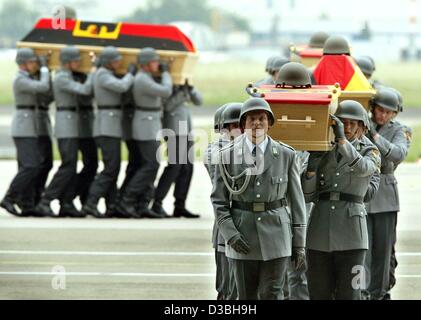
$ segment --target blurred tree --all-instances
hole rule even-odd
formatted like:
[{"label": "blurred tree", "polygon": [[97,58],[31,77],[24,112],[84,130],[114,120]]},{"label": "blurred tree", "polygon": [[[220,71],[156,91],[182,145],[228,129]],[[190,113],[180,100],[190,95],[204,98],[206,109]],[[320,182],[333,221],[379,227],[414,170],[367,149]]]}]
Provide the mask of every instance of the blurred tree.
[{"label": "blurred tree", "polygon": [[26,35],[32,28],[36,20],[39,15],[40,14],[31,7],[26,5],[23,1],[19,0],[8,0],[4,2],[3,6],[0,11],[0,38],[3,46],[12,47],[14,46],[16,42]]},{"label": "blurred tree", "polygon": [[[130,16],[118,19],[122,21],[144,23],[149,23],[164,24],[176,21],[188,21],[202,23],[211,26],[214,21],[212,21],[212,12],[215,12],[208,5],[207,0],[198,1],[196,0],[148,0],[145,6],[134,11]],[[221,11],[217,9],[221,17],[221,23],[224,21],[230,21],[230,26],[245,31],[249,31],[249,26],[247,20],[234,14]],[[226,27],[219,26],[219,29],[226,29]]]}]

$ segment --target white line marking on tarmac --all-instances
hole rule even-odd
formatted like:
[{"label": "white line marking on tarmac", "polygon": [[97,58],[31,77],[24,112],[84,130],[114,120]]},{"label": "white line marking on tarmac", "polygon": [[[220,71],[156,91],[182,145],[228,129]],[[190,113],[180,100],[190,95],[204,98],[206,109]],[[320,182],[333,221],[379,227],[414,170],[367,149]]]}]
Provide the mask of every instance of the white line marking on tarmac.
[{"label": "white line marking on tarmac", "polygon": [[59,275],[72,276],[97,276],[120,277],[215,277],[215,273],[133,273],[95,272],[67,272],[63,273],[45,272],[29,272],[1,271],[0,276],[4,275],[5,276],[55,276]]},{"label": "white line marking on tarmac", "polygon": [[146,252],[148,251],[142,252],[143,251],[135,252],[126,252],[94,251],[49,251],[15,250],[0,250],[0,255],[52,255],[54,256],[58,255],[77,256],[212,256],[215,254],[212,252]]},{"label": "white line marking on tarmac", "polygon": [[[36,250],[0,250],[0,255],[50,255],[54,256],[58,255],[75,256],[213,256],[215,252],[162,252],[150,251],[152,252],[144,251],[123,252],[103,251],[58,251]],[[421,252],[396,252],[397,256],[408,256],[412,257],[421,256]]]}]

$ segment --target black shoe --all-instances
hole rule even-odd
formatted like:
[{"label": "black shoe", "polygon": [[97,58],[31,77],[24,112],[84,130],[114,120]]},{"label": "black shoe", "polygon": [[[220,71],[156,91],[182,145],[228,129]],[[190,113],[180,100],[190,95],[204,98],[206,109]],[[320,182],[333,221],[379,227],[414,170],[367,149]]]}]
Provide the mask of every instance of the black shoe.
[{"label": "black shoe", "polygon": [[97,205],[87,202],[83,207],[82,209],[82,213],[86,215],[90,215],[96,218],[103,218],[103,215],[98,211],[97,206]]},{"label": "black shoe", "polygon": [[152,209],[153,213],[154,213],[161,216],[163,218],[170,218],[170,216],[164,209],[161,204],[155,203],[154,203],[152,207]]},{"label": "black shoe", "polygon": [[116,209],[119,214],[126,217],[132,217],[137,218],[137,211],[135,205],[135,201],[132,200],[132,199],[124,197],[122,197],[118,204],[117,203]]},{"label": "black shoe", "polygon": [[17,216],[21,216],[17,210],[15,206],[17,204],[11,198],[7,197],[5,197],[0,203],[0,207],[1,207],[11,214]]},{"label": "black shoe", "polygon": [[42,199],[35,208],[34,211],[39,215],[43,217],[56,217],[50,206],[50,201],[45,199]]},{"label": "black shoe", "polygon": [[200,216],[201,215],[191,213],[191,212],[184,208],[175,208],[173,213],[173,217],[177,218],[181,217],[190,218],[199,218]]},{"label": "black shoe", "polygon": [[61,206],[59,214],[59,217],[64,217],[81,218],[86,217],[86,214],[78,210],[77,209],[74,205],[73,203],[68,203],[61,205]]},{"label": "black shoe", "polygon": [[386,293],[381,300],[391,300],[391,297],[390,293]]},{"label": "black shoe", "polygon": [[159,219],[163,218],[163,216],[154,212],[148,208],[146,207],[142,207],[138,209],[137,213],[137,217],[140,218],[144,218]]}]

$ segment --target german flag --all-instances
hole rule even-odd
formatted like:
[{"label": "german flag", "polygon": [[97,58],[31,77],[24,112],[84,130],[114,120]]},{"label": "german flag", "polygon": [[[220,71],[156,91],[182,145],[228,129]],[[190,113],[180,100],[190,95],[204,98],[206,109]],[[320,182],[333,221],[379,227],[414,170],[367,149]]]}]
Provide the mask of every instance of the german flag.
[{"label": "german flag", "polygon": [[106,46],[141,49],[145,47],[152,47],[158,50],[167,50],[187,52],[196,52],[193,44],[189,38],[180,31],[177,27],[168,25],[139,24],[131,23],[110,23],[83,21],[69,19],[65,20],[64,28],[56,28],[53,19],[40,19],[35,26],[20,42],[29,42],[71,45]]},{"label": "german flag", "polygon": [[334,85],[335,83],[339,83],[342,90],[345,91],[368,91],[373,90],[371,85],[355,62],[353,58],[347,55],[324,55],[315,69],[313,74],[315,80],[318,85]]}]

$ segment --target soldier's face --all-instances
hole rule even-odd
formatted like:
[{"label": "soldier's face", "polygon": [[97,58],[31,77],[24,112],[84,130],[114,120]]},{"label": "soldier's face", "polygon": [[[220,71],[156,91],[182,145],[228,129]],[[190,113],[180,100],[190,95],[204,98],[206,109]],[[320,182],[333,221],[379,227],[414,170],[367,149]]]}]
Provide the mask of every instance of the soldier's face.
[{"label": "soldier's face", "polygon": [[109,67],[110,65],[111,70],[116,71],[120,68],[121,64],[121,60],[115,60],[111,62],[110,61]]},{"label": "soldier's face", "polygon": [[81,64],[79,60],[74,60],[76,61],[71,61],[69,64],[70,68],[72,71],[76,71],[79,70],[80,66],[80,64]]},{"label": "soldier's face", "polygon": [[391,120],[393,119],[396,114],[396,112],[387,109],[380,106],[376,106],[373,111],[373,119],[375,123],[379,125],[383,125],[387,123]]},{"label": "soldier's face", "polygon": [[347,140],[351,141],[354,140],[357,135],[358,132],[360,127],[359,125],[359,121],[357,120],[347,119],[341,118],[342,123],[343,121],[344,126],[344,130]]},{"label": "soldier's face", "polygon": [[28,73],[31,74],[35,74],[39,69],[39,63],[36,61],[27,61],[25,64],[25,68]]},{"label": "soldier's face", "polygon": [[242,131],[238,123],[231,123],[233,124],[229,124],[228,127],[229,133],[232,138],[235,138],[241,135],[242,133]]},{"label": "soldier's face", "polygon": [[158,73],[159,69],[159,61],[155,60],[154,61],[150,61],[148,65],[151,73]]},{"label": "soldier's face", "polygon": [[263,137],[267,134],[269,127],[269,119],[267,113],[264,111],[260,111],[252,111],[247,113],[244,126],[246,134],[254,141],[255,140]]}]

